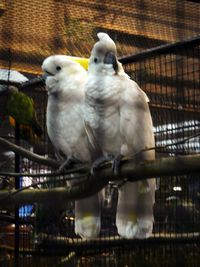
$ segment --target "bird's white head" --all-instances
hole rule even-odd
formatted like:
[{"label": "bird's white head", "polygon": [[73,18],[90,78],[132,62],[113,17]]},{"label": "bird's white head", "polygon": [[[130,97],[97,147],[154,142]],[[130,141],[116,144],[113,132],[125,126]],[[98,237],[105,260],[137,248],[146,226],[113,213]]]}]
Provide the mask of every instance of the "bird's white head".
[{"label": "bird's white head", "polygon": [[117,73],[118,71],[118,66],[119,62],[117,60],[117,55],[116,46],[114,42],[110,37],[109,35],[103,32],[99,32],[97,35],[99,39],[94,45],[91,53],[89,65],[89,72],[92,71],[98,71],[98,72],[105,68],[109,68],[110,67],[113,71]]},{"label": "bird's white head", "polygon": [[80,72],[85,74],[86,72],[82,66],[78,63],[74,61],[69,59],[67,56],[63,55],[52,55],[54,56],[50,56],[45,59],[42,64],[42,69],[45,75],[46,74],[48,76],[59,76],[64,73],[66,75],[71,75],[75,74],[80,73]]},{"label": "bird's white head", "polygon": [[74,61],[69,59],[67,56],[63,55],[55,55],[47,57],[42,64],[42,68],[46,82],[47,89],[49,93],[57,92],[67,87],[63,85],[67,85],[70,84],[73,80],[73,84],[81,82],[81,81],[86,79],[87,75],[87,73],[85,69],[78,63]]}]

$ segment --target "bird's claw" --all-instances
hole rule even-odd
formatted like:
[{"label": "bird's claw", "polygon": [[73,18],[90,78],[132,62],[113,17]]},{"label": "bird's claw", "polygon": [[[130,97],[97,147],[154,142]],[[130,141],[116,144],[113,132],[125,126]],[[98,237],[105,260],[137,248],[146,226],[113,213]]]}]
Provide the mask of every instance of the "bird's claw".
[{"label": "bird's claw", "polygon": [[58,172],[61,173],[64,169],[68,169],[72,168],[73,165],[77,163],[79,163],[81,162],[77,159],[73,157],[68,157],[60,166],[58,169]]},{"label": "bird's claw", "polygon": [[95,173],[101,166],[102,165],[105,163],[113,160],[113,156],[111,155],[105,155],[107,156],[103,156],[96,159],[93,163],[91,167],[91,171],[90,169],[91,175],[92,175],[96,174]]},{"label": "bird's claw", "polygon": [[113,160],[112,165],[112,169],[115,176],[118,176],[119,174],[119,170],[121,162],[122,156],[123,155],[120,155],[116,156]]}]

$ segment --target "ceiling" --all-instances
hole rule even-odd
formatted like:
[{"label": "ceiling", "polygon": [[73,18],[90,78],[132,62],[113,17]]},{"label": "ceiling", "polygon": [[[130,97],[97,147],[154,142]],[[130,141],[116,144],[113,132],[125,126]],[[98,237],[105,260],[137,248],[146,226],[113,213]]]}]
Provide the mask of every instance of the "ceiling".
[{"label": "ceiling", "polygon": [[199,35],[200,31],[200,4],[195,1],[176,0],[178,1],[138,0],[133,1],[127,0],[120,1],[96,0],[76,0],[72,1],[62,0],[47,0],[43,1],[37,0],[28,1],[24,0],[9,1],[3,0],[0,6],[0,68],[11,68],[23,72],[33,74],[41,74],[41,64],[44,58],[52,54],[65,54],[79,56],[89,57],[91,49],[96,39],[96,33],[99,31],[105,31],[113,38],[117,45],[119,57],[137,53],[152,47],[187,39]]}]

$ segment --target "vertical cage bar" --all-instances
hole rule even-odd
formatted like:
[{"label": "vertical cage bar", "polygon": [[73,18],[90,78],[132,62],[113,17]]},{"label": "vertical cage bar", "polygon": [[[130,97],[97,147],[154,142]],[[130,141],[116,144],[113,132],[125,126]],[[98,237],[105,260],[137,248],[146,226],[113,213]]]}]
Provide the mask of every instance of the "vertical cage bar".
[{"label": "vertical cage bar", "polygon": [[[15,249],[14,247],[15,261],[15,266],[18,267],[19,265],[19,248],[20,236],[19,217],[19,207],[17,206],[15,206],[15,228],[14,237],[14,241]],[[15,128],[15,141],[17,145],[19,144],[20,136],[20,127],[18,123],[16,121]],[[20,171],[20,157],[16,152],[15,154],[15,172],[19,173]],[[15,189],[19,189],[20,187],[20,177],[16,177],[15,180]]]}]

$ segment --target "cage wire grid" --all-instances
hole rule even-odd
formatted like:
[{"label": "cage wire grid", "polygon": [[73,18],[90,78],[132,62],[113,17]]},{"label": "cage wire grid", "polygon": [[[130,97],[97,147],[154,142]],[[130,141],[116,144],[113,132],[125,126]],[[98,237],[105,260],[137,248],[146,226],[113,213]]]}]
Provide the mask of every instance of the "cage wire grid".
[{"label": "cage wire grid", "polygon": [[[30,2],[18,0],[14,1],[1,1],[0,6],[0,49],[1,53],[0,62],[1,68],[19,71],[31,80],[23,85],[16,84],[21,90],[33,98],[39,121],[44,131],[40,139],[34,136],[30,129],[23,130],[19,124],[17,132],[11,124],[8,117],[1,119],[1,135],[5,135],[13,141],[17,140],[20,146],[39,154],[54,157],[54,153],[46,132],[46,111],[47,97],[43,82],[30,83],[32,79],[41,74],[41,64],[45,57],[54,54],[64,54],[88,57],[98,31],[107,31],[117,44],[118,54],[126,71],[140,86],[147,94],[150,99],[150,107],[153,120],[155,137],[157,146],[163,146],[162,150],[157,151],[156,157],[196,154],[200,152],[200,143],[199,136],[190,139],[186,142],[179,143],[184,139],[200,133],[199,113],[200,109],[200,69],[199,39],[200,11],[199,4],[191,1],[141,1],[102,1],[79,1],[51,0],[43,2],[36,0]],[[0,260],[0,266],[71,266],[199,266],[199,240],[191,241],[191,237],[195,237],[200,230],[199,175],[183,175],[185,176],[158,177],[157,182],[156,201],[154,209],[155,219],[153,236],[160,239],[142,241],[134,240],[118,241],[115,223],[115,215],[117,196],[117,189],[112,187],[112,200],[102,213],[102,224],[101,237],[106,237],[103,241],[98,239],[91,243],[82,241],[74,235],[74,216],[72,203],[58,204],[53,201],[45,204],[37,203],[11,210],[1,211]],[[56,179],[39,176],[37,178],[25,177],[16,178],[6,177],[6,184],[0,189],[11,188],[17,185],[23,187],[39,182],[38,188],[51,188],[61,186],[65,183],[62,176]],[[20,157],[17,163],[11,160],[6,169],[4,164],[1,170],[17,171],[44,174],[51,169]],[[170,47],[145,54],[142,51],[170,43],[175,43],[186,39],[191,40],[176,47]],[[182,241],[175,241],[173,237],[182,237]],[[125,56],[135,54],[131,59]],[[193,38],[198,39],[193,43]]]}]

